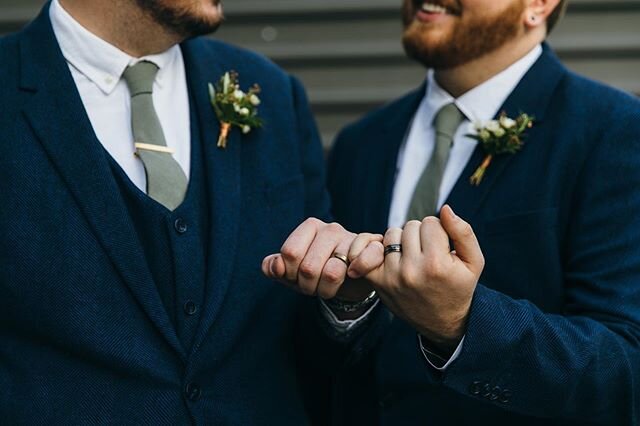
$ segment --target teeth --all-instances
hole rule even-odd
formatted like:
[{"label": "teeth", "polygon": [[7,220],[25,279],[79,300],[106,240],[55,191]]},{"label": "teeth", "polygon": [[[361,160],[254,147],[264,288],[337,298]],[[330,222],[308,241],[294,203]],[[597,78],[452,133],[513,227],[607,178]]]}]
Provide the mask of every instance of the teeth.
[{"label": "teeth", "polygon": [[447,13],[447,9],[441,6],[430,3],[423,3],[422,8],[423,11],[429,13],[434,13],[445,14]]}]

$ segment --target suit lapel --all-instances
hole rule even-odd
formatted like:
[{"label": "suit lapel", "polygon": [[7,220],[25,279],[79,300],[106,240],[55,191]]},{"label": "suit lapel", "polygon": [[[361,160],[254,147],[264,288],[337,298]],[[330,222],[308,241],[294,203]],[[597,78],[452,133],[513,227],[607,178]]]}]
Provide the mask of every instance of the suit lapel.
[{"label": "suit lapel", "polygon": [[215,83],[226,72],[232,69],[232,64],[227,69],[222,61],[210,61],[212,54],[206,52],[212,48],[199,38],[183,43],[182,48],[190,91],[194,98],[201,131],[201,138],[204,145],[204,160],[210,208],[210,234],[207,240],[209,250],[207,262],[207,273],[204,309],[193,346],[194,351],[198,349],[218,315],[230,285],[236,250],[241,198],[241,154],[242,144],[240,132],[236,128],[231,131],[226,149],[219,149],[216,145],[221,126],[210,103],[207,87],[208,83]]},{"label": "suit lapel", "polygon": [[453,189],[447,201],[457,213],[468,221],[472,221],[492,188],[515,156],[522,156],[527,149],[535,149],[536,138],[539,137],[546,110],[552,98],[555,89],[566,70],[545,43],[542,55],[525,75],[516,88],[505,102],[500,110],[506,112],[509,117],[514,117],[522,113],[526,113],[534,117],[534,127],[527,134],[525,144],[521,152],[511,155],[502,155],[494,158],[483,179],[479,186],[475,186],[470,183],[470,178],[474,172],[481,164],[485,156],[482,148],[478,146]]},{"label": "suit lapel", "polygon": [[47,5],[37,19],[25,30],[20,46],[21,52],[21,89],[25,94],[23,113],[67,186],[99,241],[122,279],[129,287],[135,298],[170,345],[184,358],[185,354],[159,296],[123,200],[110,170],[107,157],[95,134],[67,65],[56,41],[49,18]]},{"label": "suit lapel", "polygon": [[[367,164],[367,183],[363,186],[367,191],[365,196],[368,208],[363,209],[363,219],[364,229],[373,232],[384,232],[388,226],[388,219],[396,175],[399,150],[407,135],[408,130],[418,107],[425,93],[425,85],[400,100],[395,108],[388,109],[391,113],[384,121],[380,134],[369,134],[369,142],[378,146],[367,147],[367,156],[370,160]],[[382,189],[383,198],[381,203],[380,194]]]}]

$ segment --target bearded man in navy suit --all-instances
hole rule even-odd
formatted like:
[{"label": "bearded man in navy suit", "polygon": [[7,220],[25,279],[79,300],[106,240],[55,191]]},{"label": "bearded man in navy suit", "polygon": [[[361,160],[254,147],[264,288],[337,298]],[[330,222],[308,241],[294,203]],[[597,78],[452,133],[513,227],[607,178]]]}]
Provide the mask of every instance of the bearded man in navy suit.
[{"label": "bearded man in navy suit", "polygon": [[[0,200],[0,416],[2,424],[59,425],[309,424],[312,401],[303,402],[307,373],[349,355],[369,334],[364,326],[357,333],[334,335],[335,328],[320,315],[315,299],[304,299],[263,278],[259,268],[264,255],[278,250],[289,233],[307,217],[328,218],[329,198],[324,185],[323,156],[319,137],[300,83],[260,56],[222,43],[195,37],[215,30],[223,17],[218,0],[52,0],[25,30],[0,39]],[[242,90],[255,83],[261,86],[260,100],[250,98],[264,124],[263,128],[231,129],[225,149],[216,147],[222,128],[210,102],[208,85],[236,70]],[[342,267],[339,261],[313,247],[342,244],[348,247],[356,235],[315,219],[299,232],[297,248],[315,258],[304,265]]]},{"label": "bearded man in navy suit", "polygon": [[[337,412],[343,424],[430,425],[584,425],[588,424],[637,425],[640,421],[640,103],[633,97],[570,72],[559,61],[544,40],[561,15],[567,1],[553,0],[404,0],[404,44],[409,56],[430,68],[425,85],[368,115],[340,132],[330,157],[329,182],[335,219],[351,231],[386,232],[383,244],[376,248],[383,266],[366,276],[396,319],[375,349],[340,381]],[[476,135],[490,142],[512,130],[521,113],[533,117],[533,126],[516,130],[524,145],[517,152],[499,154],[475,139]],[[361,276],[354,261],[349,272],[351,279]],[[474,172],[489,164],[482,177]],[[501,123],[492,122],[504,113]]]}]

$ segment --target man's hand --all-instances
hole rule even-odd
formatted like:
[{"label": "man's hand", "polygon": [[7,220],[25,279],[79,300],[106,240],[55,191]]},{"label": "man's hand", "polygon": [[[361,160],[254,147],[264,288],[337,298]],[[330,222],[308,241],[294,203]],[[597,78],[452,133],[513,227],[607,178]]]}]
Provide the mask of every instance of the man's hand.
[{"label": "man's hand", "polygon": [[[438,348],[444,351],[452,351],[463,337],[474,291],[484,266],[484,258],[471,226],[456,215],[448,205],[441,210],[441,219],[430,217],[421,221],[412,221],[406,224],[403,230],[396,228],[388,230],[384,238],[384,247],[394,244],[402,244],[402,253],[388,253],[381,267],[366,275],[366,279],[372,282],[383,302],[394,314],[410,323],[416,330]],[[454,242],[455,251],[450,251],[449,238]]]},{"label": "man's hand", "polygon": [[363,300],[372,290],[370,285],[359,282],[351,282],[343,287],[348,271],[347,263],[333,256],[337,253],[345,255],[351,261],[358,259],[357,265],[363,276],[381,265],[383,259],[382,235],[364,234],[357,235],[347,231],[341,225],[334,223],[328,224],[313,218],[305,221],[289,236],[281,249],[281,253],[268,256],[263,260],[262,271],[268,277],[276,280],[306,295],[317,295],[327,300],[338,296],[347,300]]}]

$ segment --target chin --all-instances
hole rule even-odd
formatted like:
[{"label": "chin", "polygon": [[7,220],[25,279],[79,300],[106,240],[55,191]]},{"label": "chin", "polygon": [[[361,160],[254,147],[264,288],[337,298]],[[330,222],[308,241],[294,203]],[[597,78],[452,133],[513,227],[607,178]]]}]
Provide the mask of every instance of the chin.
[{"label": "chin", "polygon": [[424,49],[428,50],[445,48],[447,44],[451,41],[451,31],[441,27],[429,24],[424,24],[413,22],[405,31],[403,35],[403,43],[406,45],[412,46],[419,49]]}]

